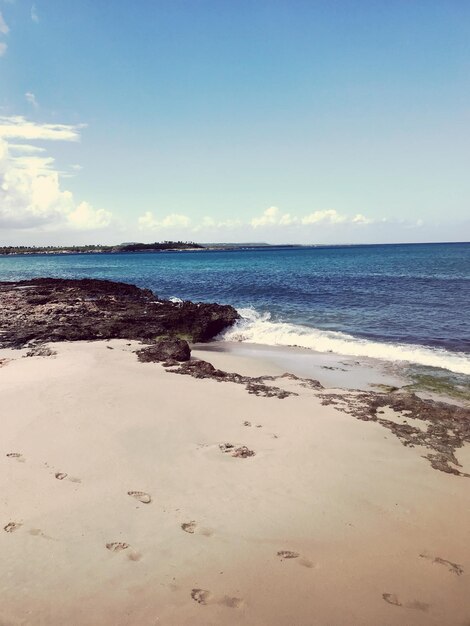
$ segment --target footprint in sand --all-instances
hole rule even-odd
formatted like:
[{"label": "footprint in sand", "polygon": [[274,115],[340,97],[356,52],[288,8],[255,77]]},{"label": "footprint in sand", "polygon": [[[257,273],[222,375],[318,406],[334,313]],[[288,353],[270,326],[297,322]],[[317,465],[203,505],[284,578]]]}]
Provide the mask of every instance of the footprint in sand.
[{"label": "footprint in sand", "polygon": [[255,452],[249,449],[244,445],[236,447],[234,444],[228,443],[223,443],[218,445],[221,452],[225,454],[229,454],[233,457],[240,458],[247,458],[255,455]]},{"label": "footprint in sand", "polygon": [[442,558],[440,557],[435,557],[426,553],[423,553],[418,556],[429,560],[434,563],[446,566],[449,571],[450,572],[459,576],[464,573],[463,567],[458,564]]},{"label": "footprint in sand", "polygon": [[299,553],[292,551],[284,550],[282,550],[277,552],[277,556],[281,558],[282,559],[294,559],[299,557],[300,555]]},{"label": "footprint in sand", "polygon": [[21,523],[15,522],[9,522],[8,524],[4,526],[4,531],[10,533],[11,533],[19,529],[22,525]]},{"label": "footprint in sand", "polygon": [[294,551],[285,550],[277,551],[277,555],[281,560],[288,559],[299,559],[297,562],[301,565],[308,568],[313,568],[314,564],[311,561],[300,556],[300,554]]},{"label": "footprint in sand", "polygon": [[193,600],[200,604],[205,605],[206,605],[211,601],[213,597],[210,591],[201,589],[193,589],[191,592],[191,596]]},{"label": "footprint in sand", "polygon": [[249,421],[247,420],[243,422],[243,425],[247,427],[251,427],[252,425],[253,424]]},{"label": "footprint in sand", "polygon": [[[123,542],[111,542],[106,544],[106,548],[112,552],[118,553],[126,550],[130,548],[130,544]],[[130,560],[135,561],[139,561],[141,558],[141,554],[133,550],[131,550],[127,555]]]},{"label": "footprint in sand", "polygon": [[232,452],[231,456],[237,458],[246,458],[250,457],[255,456],[255,451],[251,450],[246,446],[242,446],[235,448],[236,449]]},{"label": "footprint in sand", "polygon": [[146,504],[151,503],[152,499],[150,495],[148,493],[140,491],[127,491],[128,495],[136,499],[142,503]]},{"label": "footprint in sand", "polygon": [[408,608],[418,610],[425,612],[429,609],[430,605],[426,603],[416,600],[413,601],[406,604],[405,603],[405,608]]},{"label": "footprint in sand", "polygon": [[54,475],[57,480],[63,480],[67,478],[69,482],[77,483],[81,483],[81,479],[71,476],[64,472],[56,472]]},{"label": "footprint in sand", "polygon": [[46,539],[54,541],[59,541],[50,536],[45,534],[41,529],[33,528],[28,531],[29,534],[33,536],[38,536],[43,538]]},{"label": "footprint in sand", "polygon": [[402,606],[402,604],[400,603],[396,594],[384,593],[383,592],[382,596],[385,601],[390,604],[397,606]]},{"label": "footprint in sand", "polygon": [[392,593],[383,593],[382,596],[385,601],[390,604],[395,606],[402,607],[410,609],[419,610],[425,612],[429,609],[430,605],[426,603],[416,600],[403,604],[399,599],[397,595]]},{"label": "footprint in sand", "polygon": [[9,458],[11,458],[16,460],[19,462],[25,462],[25,460],[22,454],[16,452],[12,452],[5,455]]},{"label": "footprint in sand", "polygon": [[111,542],[106,544],[106,548],[111,551],[114,552],[119,552],[127,549],[130,547],[128,543],[122,542]]},{"label": "footprint in sand", "polygon": [[181,529],[186,532],[190,534],[194,534],[196,532],[201,535],[208,537],[212,536],[213,532],[211,529],[205,528],[199,528],[196,521],[192,520],[192,521],[181,524]]},{"label": "footprint in sand", "polygon": [[194,534],[195,530],[197,525],[195,521],[189,521],[191,522],[183,523],[181,525],[182,530],[188,533],[193,534]]},{"label": "footprint in sand", "polygon": [[243,600],[239,598],[235,597],[225,596],[217,603],[223,605],[224,605],[230,608],[240,608],[243,604]]},{"label": "footprint in sand", "polygon": [[219,598],[215,597],[210,591],[202,589],[193,589],[191,592],[191,598],[198,603],[205,606],[209,604],[217,604],[226,606],[230,608],[240,608],[243,604],[243,600],[235,597],[225,596]]}]

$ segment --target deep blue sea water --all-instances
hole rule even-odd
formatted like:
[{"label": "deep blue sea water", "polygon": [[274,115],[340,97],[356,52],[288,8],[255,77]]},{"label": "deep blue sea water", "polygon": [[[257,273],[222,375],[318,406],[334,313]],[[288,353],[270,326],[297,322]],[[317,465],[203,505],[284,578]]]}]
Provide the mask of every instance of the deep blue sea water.
[{"label": "deep blue sea water", "polygon": [[0,257],[0,280],[15,280],[40,276],[67,277],[90,277],[124,281],[150,288],[159,296],[232,304],[243,313],[245,319],[226,337],[273,345],[298,345],[322,351],[331,351],[354,356],[374,356],[396,361],[402,359],[470,374],[470,243],[457,244],[428,244],[301,248],[278,248],[219,251],[88,255],[51,255]]}]

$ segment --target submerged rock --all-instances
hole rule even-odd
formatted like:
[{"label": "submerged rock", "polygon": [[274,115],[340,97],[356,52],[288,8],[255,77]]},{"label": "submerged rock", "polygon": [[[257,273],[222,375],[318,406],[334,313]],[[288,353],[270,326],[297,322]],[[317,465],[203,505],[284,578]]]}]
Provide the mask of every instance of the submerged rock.
[{"label": "submerged rock", "polygon": [[235,309],[228,305],[182,302],[177,303],[159,299],[149,289],[141,289],[133,285],[112,281],[89,279],[75,280],[44,278],[14,282],[0,282],[0,347],[22,347],[29,343],[120,338],[151,341],[158,337],[177,337],[195,342],[208,341],[235,322],[240,317]]}]

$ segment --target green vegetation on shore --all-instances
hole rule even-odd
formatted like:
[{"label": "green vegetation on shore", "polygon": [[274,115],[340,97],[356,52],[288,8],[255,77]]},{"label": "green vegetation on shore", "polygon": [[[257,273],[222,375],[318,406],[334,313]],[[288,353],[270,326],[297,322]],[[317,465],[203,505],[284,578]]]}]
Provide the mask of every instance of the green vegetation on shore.
[{"label": "green vegetation on shore", "polygon": [[171,250],[204,249],[204,246],[193,242],[171,241],[166,241],[162,242],[156,242],[147,244],[134,242],[130,243],[125,243],[113,246],[109,245],[62,246],[0,246],[0,255],[37,254],[69,254],[92,253],[111,253],[134,252],[155,252]]},{"label": "green vegetation on shore", "polygon": [[447,371],[431,370],[428,372],[411,372],[412,383],[403,388],[415,392],[423,391],[450,398],[468,403],[470,400],[470,387],[463,376],[456,375]]}]

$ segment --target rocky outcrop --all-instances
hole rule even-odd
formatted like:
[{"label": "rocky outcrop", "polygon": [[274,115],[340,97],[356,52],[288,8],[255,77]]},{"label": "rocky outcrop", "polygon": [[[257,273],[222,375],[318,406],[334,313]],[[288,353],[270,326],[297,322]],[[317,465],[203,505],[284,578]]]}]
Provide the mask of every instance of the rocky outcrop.
[{"label": "rocky outcrop", "polygon": [[[275,397],[281,399],[298,394],[270,384],[269,383],[285,376],[291,376],[287,374],[281,377],[269,376],[253,377],[249,376],[245,376],[232,372],[226,372],[216,368],[210,363],[206,361],[197,359],[192,359],[181,364],[171,360],[162,364],[172,373],[191,376],[200,379],[211,379],[220,382],[229,382],[244,385],[248,393],[259,396],[270,397]],[[318,385],[317,381],[313,381]]]},{"label": "rocky outcrop", "polygon": [[139,361],[144,362],[166,362],[171,361],[180,362],[189,361],[191,353],[189,345],[187,341],[177,338],[169,338],[160,340],[149,346],[144,347],[136,352]]},{"label": "rocky outcrop", "polygon": [[235,309],[228,305],[185,302],[176,303],[159,299],[149,290],[124,283],[93,279],[73,280],[44,278],[14,282],[0,282],[0,347],[21,347],[31,342],[47,342],[120,338],[153,341],[159,337],[178,337],[194,342],[208,341],[235,322],[239,317]]}]

